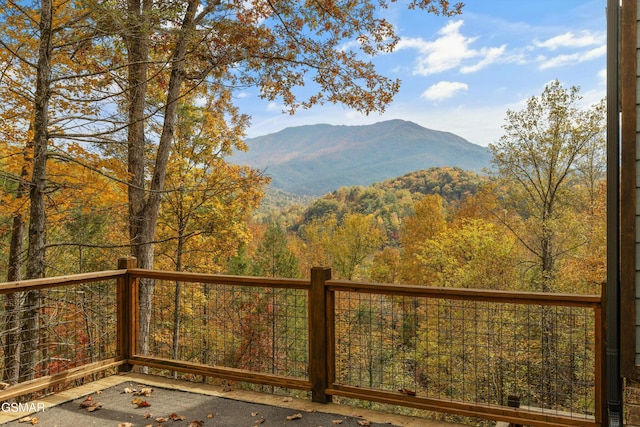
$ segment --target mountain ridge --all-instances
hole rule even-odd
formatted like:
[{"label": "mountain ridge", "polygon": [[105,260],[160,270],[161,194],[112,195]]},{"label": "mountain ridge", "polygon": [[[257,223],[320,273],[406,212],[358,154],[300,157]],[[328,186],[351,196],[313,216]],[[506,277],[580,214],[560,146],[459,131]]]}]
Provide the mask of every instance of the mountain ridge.
[{"label": "mountain ridge", "polygon": [[480,172],[489,166],[490,155],[488,149],[472,143],[450,132],[438,131],[425,128],[412,122],[396,119],[368,125],[331,125],[325,124],[307,125],[287,128],[275,133],[245,140],[250,151],[234,154],[232,162],[240,164],[246,164],[262,170],[273,178],[272,187],[291,193],[301,195],[321,195],[343,186],[368,184],[399,176],[412,171],[438,166],[450,166]]}]

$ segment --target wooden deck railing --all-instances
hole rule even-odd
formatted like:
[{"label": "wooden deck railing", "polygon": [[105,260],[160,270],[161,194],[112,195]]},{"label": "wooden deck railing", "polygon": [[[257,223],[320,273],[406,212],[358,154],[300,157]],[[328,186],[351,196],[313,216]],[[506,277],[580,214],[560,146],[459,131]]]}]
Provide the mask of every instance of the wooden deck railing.
[{"label": "wooden deck railing", "polygon": [[[327,402],[336,396],[535,426],[603,426],[604,389],[602,328],[603,324],[602,300],[599,296],[509,292],[365,283],[331,280],[329,268],[313,268],[310,280],[261,278],[153,271],[133,268],[132,260],[120,260],[119,270],[0,284],[0,294],[88,286],[94,282],[115,288],[115,317],[111,326],[117,339],[101,347],[101,355],[83,358],[82,364],[58,372],[42,370],[38,378],[13,385],[0,392],[0,401],[72,381],[102,371],[138,367],[308,391],[315,402]],[[154,303],[158,308],[152,318],[150,347],[142,351],[137,335],[137,286],[141,279],[155,282]],[[507,398],[520,400],[521,406],[515,408]]]}]

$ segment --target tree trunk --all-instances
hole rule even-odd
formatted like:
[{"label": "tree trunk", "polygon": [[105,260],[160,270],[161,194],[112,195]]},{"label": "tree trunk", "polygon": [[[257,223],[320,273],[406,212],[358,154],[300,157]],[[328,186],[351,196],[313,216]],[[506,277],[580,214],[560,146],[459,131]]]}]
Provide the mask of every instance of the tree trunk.
[{"label": "tree trunk", "polygon": [[[145,104],[146,100],[150,29],[150,14],[153,2],[149,0],[128,0],[127,7],[128,24],[125,39],[128,52],[129,63],[128,68],[129,102],[128,109],[128,169],[129,175],[128,196],[129,218],[129,233],[132,254],[136,257],[140,268],[151,268],[153,264],[153,256],[145,213]],[[149,313],[147,298],[140,298],[140,307],[141,321],[139,325],[140,346],[144,354],[148,349],[148,319],[145,324],[143,313]],[[142,297],[145,290],[154,284],[146,280],[140,280],[139,293]]]},{"label": "tree trunk", "polygon": [[[19,292],[14,292],[5,295],[5,327],[4,354],[4,369],[2,378],[4,382],[11,384],[17,383],[19,378],[21,344],[20,337],[20,316],[23,294]],[[24,238],[25,224],[22,212],[18,211],[14,214],[11,234],[7,275],[7,282],[22,280],[22,253],[24,249]],[[16,194],[16,199],[22,199],[27,192],[28,187],[27,183],[28,173],[27,163],[31,163],[31,157],[27,154],[33,144],[29,142],[24,153],[24,164],[21,170],[20,182]]]},{"label": "tree trunk", "polygon": [[[143,32],[147,25],[139,25],[130,39],[129,48],[130,59],[129,82],[132,93],[129,118],[131,127],[129,131],[129,171],[131,175],[129,190],[130,238],[140,268],[153,268],[153,245],[158,218],[161,199],[166,176],[166,169],[173,139],[180,91],[184,78],[184,68],[189,36],[195,27],[194,16],[201,1],[190,0],[183,20],[181,33],[178,38],[173,56],[162,131],[159,142],[148,196],[146,196],[144,186],[144,108],[146,89],[145,83],[149,50],[148,35]],[[151,315],[154,281],[141,279],[139,289],[139,350],[145,355],[149,349],[149,326]],[[150,0],[144,0],[141,11],[139,0],[129,0],[130,16],[135,15],[141,23],[148,23],[148,13],[151,7]]]},{"label": "tree trunk", "polygon": [[[26,278],[31,279],[44,277],[45,269],[45,203],[44,198],[46,187],[46,170],[48,150],[48,110],[50,95],[51,76],[52,30],[52,17],[53,7],[52,0],[42,0],[41,7],[40,30],[40,42],[38,54],[35,98],[34,105],[34,127],[33,168],[30,192],[30,207],[27,260],[26,267]],[[30,291],[26,293],[22,329],[22,353],[20,373],[20,382],[34,378],[36,361],[39,339],[39,314],[41,303],[40,291]]]}]

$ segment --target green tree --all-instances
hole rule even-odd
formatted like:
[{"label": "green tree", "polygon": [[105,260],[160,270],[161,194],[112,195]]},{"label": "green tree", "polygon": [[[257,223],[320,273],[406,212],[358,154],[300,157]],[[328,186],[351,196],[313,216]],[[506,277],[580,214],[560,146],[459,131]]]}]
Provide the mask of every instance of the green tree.
[{"label": "green tree", "polygon": [[345,216],[333,234],[331,245],[328,251],[331,255],[332,263],[338,277],[348,280],[358,277],[358,270],[362,268],[365,261],[378,249],[379,249],[384,241],[384,235],[373,215],[354,214],[350,214]]},{"label": "green tree", "polygon": [[574,87],[565,90],[557,80],[547,86],[540,96],[530,98],[522,111],[508,111],[503,135],[498,143],[489,146],[498,175],[510,183],[512,190],[511,197],[505,208],[516,212],[521,221],[520,226],[512,225],[511,229],[520,241],[534,257],[538,273],[535,277],[537,288],[544,292],[554,291],[557,258],[567,251],[568,235],[565,219],[575,202],[573,189],[578,166],[583,164],[598,146],[593,142],[602,137],[605,116],[601,104],[585,109],[579,107],[580,97],[578,88]]},{"label": "green tree", "polygon": [[293,252],[288,247],[288,242],[285,230],[278,223],[272,222],[268,224],[263,236],[261,244],[257,248],[253,263],[252,270],[253,275],[258,276],[294,278],[299,276],[299,263]]}]

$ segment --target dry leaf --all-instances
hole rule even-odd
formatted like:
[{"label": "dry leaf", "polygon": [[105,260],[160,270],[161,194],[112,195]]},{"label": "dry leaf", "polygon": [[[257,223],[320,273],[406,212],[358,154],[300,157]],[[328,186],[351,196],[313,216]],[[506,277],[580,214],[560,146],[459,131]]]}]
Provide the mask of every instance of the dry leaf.
[{"label": "dry leaf", "polygon": [[159,417],[154,420],[159,423],[163,423],[167,421],[168,421],[168,419],[163,417]]},{"label": "dry leaf", "polygon": [[80,408],[86,408],[87,412],[92,412],[96,410],[101,408],[102,406],[101,404],[94,401],[92,395],[88,395],[80,404]]},{"label": "dry leaf", "polygon": [[144,387],[139,391],[135,391],[134,389],[134,395],[138,396],[142,396],[143,395],[147,397],[149,397],[153,391],[153,388],[149,387]]},{"label": "dry leaf", "polygon": [[124,389],[124,393],[130,394],[131,393],[136,393],[137,391],[138,390],[131,388],[127,387]]},{"label": "dry leaf", "polygon": [[97,392],[96,390],[96,395],[101,395],[102,393],[101,389],[100,391],[99,389]]},{"label": "dry leaf", "polygon": [[29,417],[25,417],[18,420],[19,423],[22,423],[31,422],[32,418],[33,417],[27,416]]},{"label": "dry leaf", "polygon": [[32,417],[30,422],[33,426],[34,425],[38,424],[39,420],[37,417]]},{"label": "dry leaf", "polygon": [[193,421],[191,421],[187,427],[202,427],[204,426],[204,422],[203,421],[195,420]]},{"label": "dry leaf", "polygon": [[332,420],[332,424],[337,425],[338,425],[343,423],[343,420]]},{"label": "dry leaf", "polygon": [[84,408],[96,405],[94,401],[93,403],[93,399],[91,395],[89,395],[80,403],[80,407],[83,408]]},{"label": "dry leaf", "polygon": [[286,417],[287,420],[289,421],[298,419],[302,419],[302,414],[300,413],[296,414],[294,414]]},{"label": "dry leaf", "polygon": [[168,418],[173,421],[181,421],[186,419],[186,417],[181,415],[175,414],[177,413],[171,413]]},{"label": "dry leaf", "polygon": [[151,405],[150,403],[138,397],[132,400],[132,404],[137,405],[137,407],[150,407]]},{"label": "dry leaf", "polygon": [[148,413],[145,413],[143,417],[146,419],[150,418],[151,416],[151,414],[147,412]]},{"label": "dry leaf", "polygon": [[119,423],[117,427],[134,427],[134,424],[129,422],[122,422],[124,423]]},{"label": "dry leaf", "polygon": [[362,426],[371,426],[371,422],[363,419],[364,420],[358,420],[357,423]]},{"label": "dry leaf", "polygon": [[214,418],[214,414],[211,413],[207,415],[207,418],[212,419],[210,418]]},{"label": "dry leaf", "polygon": [[254,423],[255,424],[261,424],[265,422],[265,419],[263,418],[259,418],[261,419],[257,419]]},{"label": "dry leaf", "polygon": [[283,402],[292,402],[293,400],[293,398],[291,397],[284,397],[283,400]]}]

